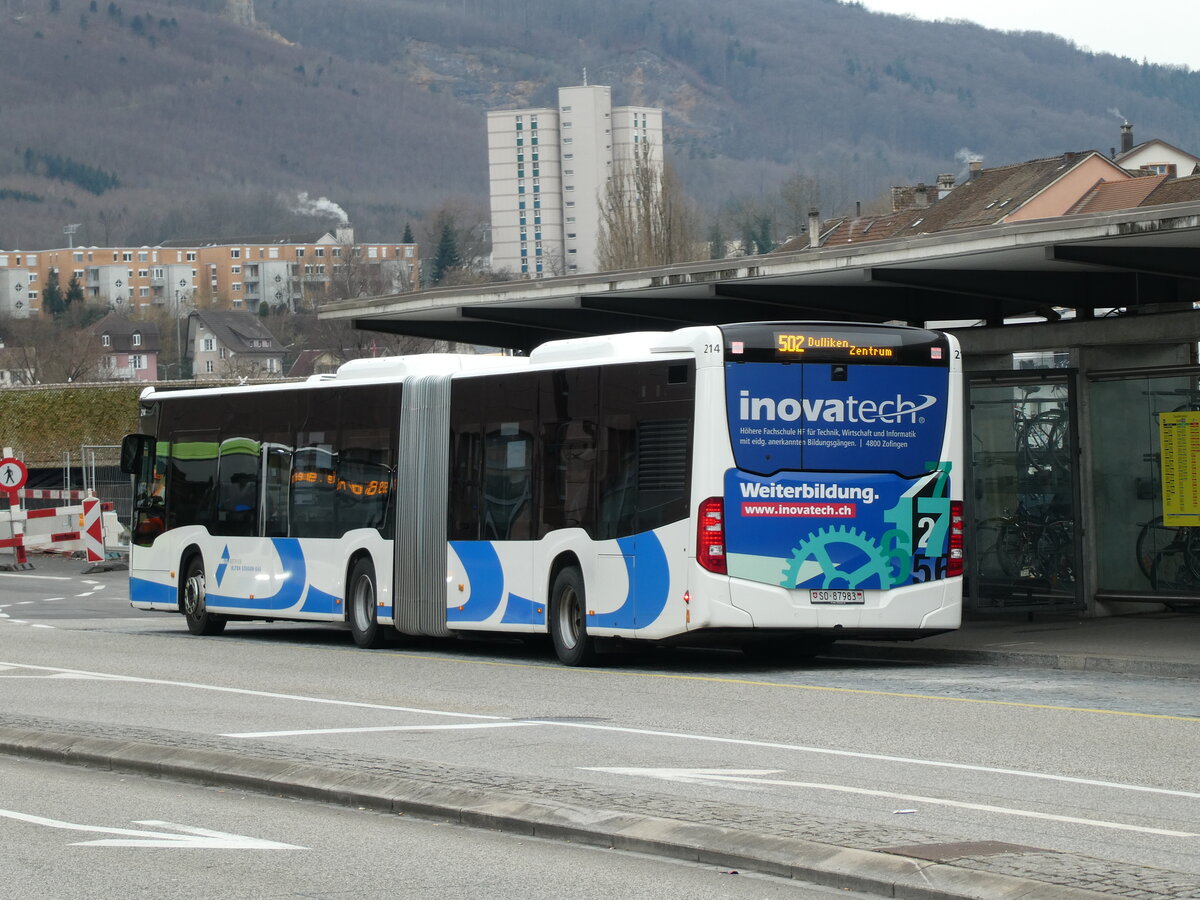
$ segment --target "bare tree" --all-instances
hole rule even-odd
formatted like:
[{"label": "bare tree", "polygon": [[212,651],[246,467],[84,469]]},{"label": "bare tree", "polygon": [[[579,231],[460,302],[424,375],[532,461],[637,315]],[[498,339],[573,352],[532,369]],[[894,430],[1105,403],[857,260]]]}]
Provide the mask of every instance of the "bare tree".
[{"label": "bare tree", "polygon": [[15,361],[29,383],[48,384],[90,380],[95,377],[104,354],[99,338],[87,328],[97,317],[97,311],[82,305],[69,310],[58,317],[37,317],[25,319],[9,319],[5,327],[5,338],[11,352],[10,361]]},{"label": "bare tree", "polygon": [[816,178],[802,173],[798,173],[784,181],[780,189],[781,221],[785,234],[781,237],[785,240],[806,233],[808,225],[808,210],[822,208],[822,198],[820,186]]},{"label": "bare tree", "polygon": [[666,162],[661,169],[652,161],[650,144],[639,144],[635,159],[615,165],[601,205],[601,225],[598,252],[598,262],[602,270],[629,269],[687,261],[697,257],[695,218],[672,167]]}]

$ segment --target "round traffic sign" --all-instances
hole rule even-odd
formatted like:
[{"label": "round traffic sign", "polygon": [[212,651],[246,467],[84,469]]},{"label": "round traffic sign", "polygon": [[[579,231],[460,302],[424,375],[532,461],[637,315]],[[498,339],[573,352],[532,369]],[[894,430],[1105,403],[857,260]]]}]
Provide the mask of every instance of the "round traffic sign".
[{"label": "round traffic sign", "polygon": [[0,490],[14,492],[22,488],[26,482],[28,475],[25,465],[18,459],[11,457],[0,458]]}]

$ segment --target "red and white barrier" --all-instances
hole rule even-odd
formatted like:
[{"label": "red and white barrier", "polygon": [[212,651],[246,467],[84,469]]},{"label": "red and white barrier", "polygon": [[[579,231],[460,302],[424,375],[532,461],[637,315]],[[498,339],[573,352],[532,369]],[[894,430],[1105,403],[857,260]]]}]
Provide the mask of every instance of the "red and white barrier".
[{"label": "red and white barrier", "polygon": [[[75,505],[29,510],[16,509],[10,510],[9,518],[13,528],[22,530],[19,554],[23,554],[28,550],[65,553],[86,552],[88,562],[99,562],[105,559],[105,513],[115,520],[114,503],[98,500],[88,492],[72,491],[39,491],[40,494],[57,494],[59,497],[41,497],[37,499],[66,499],[72,495],[82,497],[84,502]],[[10,541],[16,541],[16,531]],[[14,550],[19,544],[13,543]]]}]

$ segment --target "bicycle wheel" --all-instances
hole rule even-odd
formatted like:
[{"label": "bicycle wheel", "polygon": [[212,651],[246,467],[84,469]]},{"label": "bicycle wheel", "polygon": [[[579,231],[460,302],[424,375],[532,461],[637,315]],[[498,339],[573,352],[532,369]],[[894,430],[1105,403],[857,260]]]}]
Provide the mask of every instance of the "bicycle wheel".
[{"label": "bicycle wheel", "polygon": [[1001,570],[1005,576],[1013,579],[1026,577],[1030,577],[1034,562],[1034,547],[1027,527],[1018,522],[1009,522],[1001,526],[997,542],[997,559]]},{"label": "bicycle wheel", "polygon": [[1075,579],[1074,567],[1075,557],[1073,523],[1066,520],[1050,521],[1043,527],[1037,541],[1037,554],[1039,574],[1048,580],[1053,587],[1074,585]]},{"label": "bicycle wheel", "polygon": [[1155,586],[1155,572],[1157,561],[1165,554],[1181,551],[1183,546],[1179,528],[1165,525],[1162,516],[1157,516],[1142,525],[1136,541],[1135,550],[1138,566],[1143,575]]},{"label": "bicycle wheel", "polygon": [[1019,450],[1026,469],[1036,471],[1056,469],[1061,471],[1066,468],[1068,463],[1069,422],[1066,411],[1062,409],[1049,409],[1038,413],[1024,423],[1021,432]]}]

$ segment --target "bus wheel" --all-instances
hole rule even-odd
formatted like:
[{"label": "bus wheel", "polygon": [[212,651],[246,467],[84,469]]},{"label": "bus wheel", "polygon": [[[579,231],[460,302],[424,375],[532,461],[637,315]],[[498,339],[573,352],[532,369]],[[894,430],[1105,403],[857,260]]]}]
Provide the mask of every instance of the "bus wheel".
[{"label": "bus wheel", "polygon": [[203,559],[197,554],[188,561],[185,571],[182,594],[182,604],[189,631],[195,635],[217,635],[224,631],[226,620],[223,616],[208,613],[206,607],[206,592]]},{"label": "bus wheel", "polygon": [[577,568],[569,567],[558,572],[552,587],[549,608],[549,629],[557,657],[564,665],[571,666],[589,665],[595,662],[596,656],[594,641],[586,632],[586,606],[582,574]]},{"label": "bus wheel", "polygon": [[384,632],[377,620],[377,599],[375,570],[369,557],[361,557],[355,561],[350,573],[348,596],[348,616],[354,641],[359,647],[371,649],[381,647],[385,642]]}]

